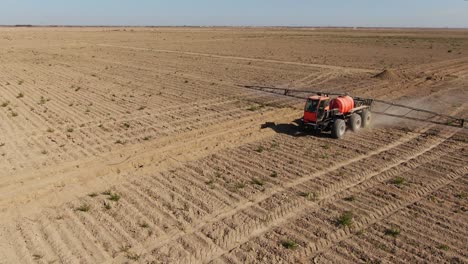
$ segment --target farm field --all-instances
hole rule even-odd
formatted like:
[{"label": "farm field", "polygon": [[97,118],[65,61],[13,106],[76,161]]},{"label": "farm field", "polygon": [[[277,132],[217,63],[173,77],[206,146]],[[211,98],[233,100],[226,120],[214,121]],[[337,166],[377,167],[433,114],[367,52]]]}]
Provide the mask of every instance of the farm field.
[{"label": "farm field", "polygon": [[362,97],[389,100],[468,119],[468,30],[253,28],[5,28],[0,28],[0,263],[390,263],[468,263],[468,137],[466,129],[406,121],[375,115],[373,127],[357,133],[347,132],[343,140],[335,140],[326,135],[316,136],[300,131],[294,121],[303,116],[303,100],[246,89],[243,85],[256,85],[343,92]]}]

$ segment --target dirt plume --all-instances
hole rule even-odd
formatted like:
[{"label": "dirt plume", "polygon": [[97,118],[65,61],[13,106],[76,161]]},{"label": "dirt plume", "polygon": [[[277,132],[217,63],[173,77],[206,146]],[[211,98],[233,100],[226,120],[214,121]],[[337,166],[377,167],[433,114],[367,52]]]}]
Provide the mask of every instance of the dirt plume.
[{"label": "dirt plume", "polygon": [[[466,97],[464,92],[455,88],[453,93],[435,93],[432,95],[426,97],[414,98],[402,98],[394,102],[394,103],[433,112],[433,113],[428,113],[412,110],[404,107],[394,106],[388,108],[389,105],[380,103],[377,102],[374,106],[375,112],[384,112],[391,115],[405,115],[406,117],[424,120],[440,122],[448,121],[450,119],[444,118],[436,117],[434,113],[445,114],[457,118],[464,118],[463,112],[467,105],[463,101]],[[397,118],[383,114],[375,114],[373,127],[401,127],[414,128],[420,126],[427,126],[427,123],[417,121],[408,119]]]}]

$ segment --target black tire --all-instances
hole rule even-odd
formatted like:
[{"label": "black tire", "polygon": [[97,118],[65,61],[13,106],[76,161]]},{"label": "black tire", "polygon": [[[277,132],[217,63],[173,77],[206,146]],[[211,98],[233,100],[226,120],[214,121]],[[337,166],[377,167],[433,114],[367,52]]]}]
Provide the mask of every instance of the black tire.
[{"label": "black tire", "polygon": [[321,134],[322,130],[321,132],[321,129],[312,129],[312,134],[317,136],[317,135]]},{"label": "black tire", "polygon": [[341,119],[337,119],[333,124],[331,132],[332,137],[336,139],[341,139],[345,133],[346,129],[346,125],[345,121]]},{"label": "black tire", "polygon": [[306,127],[303,121],[300,121],[298,124],[298,130],[301,131],[305,131],[306,129]]},{"label": "black tire", "polygon": [[353,132],[358,132],[362,125],[362,120],[360,115],[356,114],[352,114],[350,118],[350,127]]},{"label": "black tire", "polygon": [[368,110],[366,109],[362,111],[360,115],[362,120],[362,128],[368,128],[370,126],[372,118],[371,112]]}]

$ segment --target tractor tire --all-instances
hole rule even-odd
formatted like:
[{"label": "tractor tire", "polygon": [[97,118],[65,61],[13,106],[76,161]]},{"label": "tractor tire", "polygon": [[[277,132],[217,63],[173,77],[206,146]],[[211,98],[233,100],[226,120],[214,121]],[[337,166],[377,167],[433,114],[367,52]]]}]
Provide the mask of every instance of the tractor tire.
[{"label": "tractor tire", "polygon": [[346,129],[346,125],[345,121],[341,119],[337,119],[333,124],[331,131],[331,134],[333,138],[337,139],[341,139],[345,133]]},{"label": "tractor tire", "polygon": [[352,114],[350,118],[350,127],[353,132],[358,132],[362,125],[362,120],[360,115],[356,114]]},{"label": "tractor tire", "polygon": [[362,111],[360,115],[362,120],[362,128],[368,128],[370,126],[372,118],[371,112],[367,109],[366,109]]}]

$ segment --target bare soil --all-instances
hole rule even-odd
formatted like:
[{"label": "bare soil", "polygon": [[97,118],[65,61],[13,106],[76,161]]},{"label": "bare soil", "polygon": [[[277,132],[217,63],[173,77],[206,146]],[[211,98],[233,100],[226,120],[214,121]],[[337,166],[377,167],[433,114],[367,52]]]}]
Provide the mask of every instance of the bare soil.
[{"label": "bare soil", "polygon": [[[248,28],[0,28],[0,212],[0,263],[368,263],[468,263],[468,159],[466,130],[398,120],[374,114],[374,126],[358,133],[348,132],[343,140],[335,140],[326,135],[316,136],[299,131],[294,121],[302,116],[303,101],[245,89],[241,85],[266,85],[349,93],[357,96],[384,99],[467,118],[468,80],[468,30],[383,30]],[[266,122],[275,124],[262,129]]]}]

